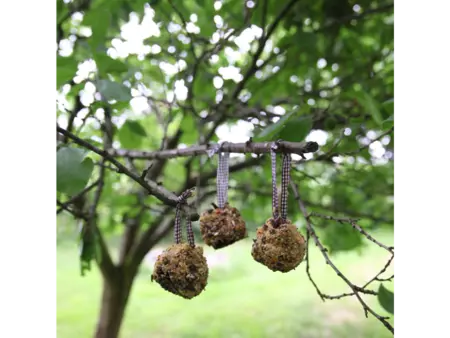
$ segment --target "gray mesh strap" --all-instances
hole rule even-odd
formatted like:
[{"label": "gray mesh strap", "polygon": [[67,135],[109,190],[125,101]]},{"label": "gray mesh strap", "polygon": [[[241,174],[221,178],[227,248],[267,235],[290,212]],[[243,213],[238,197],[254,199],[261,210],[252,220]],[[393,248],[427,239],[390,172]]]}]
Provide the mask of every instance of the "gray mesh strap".
[{"label": "gray mesh strap", "polygon": [[276,146],[272,146],[271,151],[271,159],[272,179],[272,203],[273,219],[277,219],[279,215],[278,204],[277,180],[276,175],[276,154],[274,150]]},{"label": "gray mesh strap", "polygon": [[223,208],[228,199],[228,189],[229,167],[229,153],[223,153],[219,152],[218,156],[217,179],[217,191],[218,207]]},{"label": "gray mesh strap", "polygon": [[187,225],[187,238],[188,242],[191,247],[195,247],[195,240],[194,233],[192,227],[192,222],[190,218],[190,215],[188,215],[186,219]]},{"label": "gray mesh strap", "polygon": [[[187,199],[193,195],[193,189],[189,189],[185,191],[179,196],[178,197],[178,202],[176,208],[175,218],[174,233],[174,239],[176,244],[180,244],[182,241],[182,234],[181,219],[182,205],[186,204]],[[192,224],[190,224],[191,228],[192,231]],[[188,231],[187,229],[189,238],[189,228]],[[189,222],[188,225],[189,227]]]},{"label": "gray mesh strap", "polygon": [[288,199],[288,189],[290,181],[291,155],[286,153],[283,156],[282,169],[281,192],[281,217],[284,221],[287,219]]},{"label": "gray mesh strap", "polygon": [[181,219],[181,205],[179,202],[176,207],[175,223],[174,228],[174,240],[176,244],[180,244],[182,242],[182,238]]}]

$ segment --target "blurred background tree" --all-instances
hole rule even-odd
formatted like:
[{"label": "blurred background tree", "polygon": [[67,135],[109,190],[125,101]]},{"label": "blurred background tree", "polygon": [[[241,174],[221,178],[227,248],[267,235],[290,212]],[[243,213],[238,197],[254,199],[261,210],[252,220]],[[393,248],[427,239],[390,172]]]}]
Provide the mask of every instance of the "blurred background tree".
[{"label": "blurred background tree", "polygon": [[[306,154],[306,160],[294,156],[292,175],[308,210],[333,216],[357,218],[366,231],[383,231],[386,241],[392,241],[393,214],[393,160],[394,156],[393,101],[393,3],[388,1],[351,0],[283,1],[194,1],[57,0],[57,120],[60,130],[57,134],[57,169],[58,239],[62,241],[78,224],[81,274],[90,269],[92,261],[97,262],[104,282],[95,337],[118,337],[133,283],[142,271],[142,263],[156,244],[171,239],[174,197],[187,188],[197,186],[196,212],[204,211],[215,198],[215,157],[199,156],[158,159],[150,152],[225,141],[233,142],[286,140],[300,142],[305,140],[318,142],[321,148],[314,154]],[[251,154],[231,154],[229,199],[242,213],[252,238],[256,227],[262,225],[271,212],[270,158]],[[350,226],[319,218],[314,220],[317,234],[332,256],[363,252],[366,240]],[[289,217],[301,228],[307,224],[294,197],[289,197]],[[254,336],[300,336],[280,328],[276,331],[259,332]],[[74,140],[74,136],[105,152],[99,155]],[[114,165],[111,157],[144,183],[139,183]],[[149,297],[142,306],[154,307],[157,303]],[[216,335],[228,336],[234,332],[222,328]],[[64,260],[67,253],[58,249],[58,260]],[[237,269],[235,273],[243,277],[250,272]],[[125,150],[142,150],[148,153],[129,152]],[[58,289],[61,268],[58,262]],[[251,264],[248,269],[261,269]],[[197,330],[197,336],[207,336]]]}]

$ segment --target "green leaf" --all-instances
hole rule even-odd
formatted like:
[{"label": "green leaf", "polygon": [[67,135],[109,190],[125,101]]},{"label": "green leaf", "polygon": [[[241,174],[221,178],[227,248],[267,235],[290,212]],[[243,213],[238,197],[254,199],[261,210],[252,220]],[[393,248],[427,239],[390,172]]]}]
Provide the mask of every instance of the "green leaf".
[{"label": "green leaf", "polygon": [[395,138],[393,133],[392,132],[392,136],[389,143],[388,147],[393,150],[395,147]]},{"label": "green leaf", "polygon": [[292,111],[292,112],[287,113],[282,117],[275,123],[269,125],[264,129],[259,134],[254,137],[254,141],[259,141],[274,140],[284,127],[289,120],[296,112]]},{"label": "green leaf", "polygon": [[139,122],[131,120],[127,120],[124,124],[120,129],[118,133],[118,137],[120,142],[123,147],[128,148],[138,148],[141,144],[143,139],[142,138],[148,136],[145,130]]},{"label": "green leaf", "polygon": [[106,55],[101,53],[98,53],[94,55],[94,59],[95,61],[101,77],[105,77],[109,73],[121,73],[125,72],[129,69],[128,68],[126,64],[119,60],[113,59]]},{"label": "green leaf", "polygon": [[221,9],[220,10],[219,14],[223,17],[224,17],[224,21],[231,27],[236,28],[242,26],[242,22],[243,18],[242,13],[242,8],[233,1],[223,1],[222,4],[223,4]]},{"label": "green leaf", "polygon": [[393,116],[394,112],[394,98],[387,100],[386,101],[382,103],[382,106],[389,115],[389,116]]},{"label": "green leaf", "polygon": [[106,100],[127,101],[133,99],[130,93],[130,89],[122,84],[108,80],[99,80],[97,83],[97,89],[103,96]]},{"label": "green leaf", "polygon": [[92,230],[86,222],[81,223],[80,236],[80,268],[81,276],[85,276],[85,272],[91,270],[91,261],[98,256],[98,249],[96,243],[96,237]]},{"label": "green leaf", "polygon": [[57,88],[59,88],[63,85],[72,80],[74,76],[75,76],[78,69],[78,64],[76,60],[75,60],[71,57],[64,57],[58,56],[57,59]]},{"label": "green leaf", "polygon": [[382,115],[378,106],[378,105],[374,99],[367,93],[363,91],[357,91],[359,92],[354,92],[353,95],[361,105],[371,115],[374,121],[377,125],[381,126],[383,121]]},{"label": "green leaf", "polygon": [[64,18],[65,18],[69,10],[68,6],[65,4],[63,0],[58,0],[57,3],[57,23],[58,23]]},{"label": "green leaf", "polygon": [[333,116],[328,116],[330,117],[326,118],[324,125],[325,125],[325,130],[331,131],[334,130],[337,124],[337,119]]},{"label": "green leaf", "polygon": [[88,38],[88,43],[94,53],[103,47],[108,29],[111,23],[111,12],[104,3],[102,7],[98,7],[94,10],[92,9],[86,13],[83,19],[83,25],[91,27],[92,33],[91,37]]},{"label": "green leaf", "polygon": [[175,160],[177,161],[172,161],[165,166],[163,178],[162,182],[164,187],[170,191],[176,190],[179,185],[178,180],[182,181],[185,179],[186,171],[185,162],[181,160]]},{"label": "green leaf", "polygon": [[389,118],[383,121],[382,125],[383,129],[387,129],[385,130],[392,128],[394,125],[394,120],[393,116],[390,116]]},{"label": "green leaf", "polygon": [[147,136],[147,134],[145,130],[138,121],[129,120],[126,124],[127,124],[128,128],[134,133],[141,136]]},{"label": "green leaf", "polygon": [[394,293],[389,290],[382,285],[381,283],[378,292],[378,299],[381,306],[388,312],[392,314],[394,314]]},{"label": "green leaf", "polygon": [[81,191],[85,187],[91,176],[94,166],[92,159],[85,157],[86,153],[80,149],[67,147],[62,147],[57,152],[57,191],[71,195],[73,195]]},{"label": "green leaf", "polygon": [[292,118],[287,122],[283,128],[280,133],[280,138],[287,141],[296,142],[300,142],[304,140],[311,130],[313,122],[311,116],[301,116]]},{"label": "green leaf", "polygon": [[318,34],[313,33],[311,32],[297,31],[297,32],[294,37],[291,38],[291,42],[294,41],[298,42],[298,46],[297,43],[294,50],[298,51],[296,52],[299,54],[301,54],[297,52],[313,51],[317,42],[318,38]]},{"label": "green leaf", "polygon": [[358,232],[354,231],[352,227],[346,225],[338,224],[331,224],[326,226],[322,233],[323,233],[323,244],[329,248],[331,254],[334,254],[338,252],[350,251],[360,247],[363,243],[361,235]]},{"label": "green leaf", "polygon": [[181,123],[181,128],[183,132],[180,142],[182,143],[189,144],[193,144],[197,142],[198,138],[197,127],[194,120],[191,115],[185,115],[182,120]]},{"label": "green leaf", "polygon": [[134,1],[130,2],[129,3],[129,4],[133,10],[134,11],[139,13],[143,11],[144,5],[148,3],[150,6],[154,7],[157,3],[158,1],[139,0]]},{"label": "green leaf", "polygon": [[118,101],[114,103],[112,103],[110,104],[111,108],[112,108],[114,113],[121,114],[124,110],[129,108],[130,104],[130,102],[128,101]]}]

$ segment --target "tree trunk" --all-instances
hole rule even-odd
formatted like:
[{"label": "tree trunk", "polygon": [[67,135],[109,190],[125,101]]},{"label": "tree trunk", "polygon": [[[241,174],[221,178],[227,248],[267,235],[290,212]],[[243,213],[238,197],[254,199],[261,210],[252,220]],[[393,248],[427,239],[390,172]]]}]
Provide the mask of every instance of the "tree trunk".
[{"label": "tree trunk", "polygon": [[107,278],[104,275],[103,288],[100,313],[95,335],[96,338],[117,338],[119,333],[128,299],[131,289],[134,277],[134,274],[126,273],[125,269],[117,269],[111,278]]}]

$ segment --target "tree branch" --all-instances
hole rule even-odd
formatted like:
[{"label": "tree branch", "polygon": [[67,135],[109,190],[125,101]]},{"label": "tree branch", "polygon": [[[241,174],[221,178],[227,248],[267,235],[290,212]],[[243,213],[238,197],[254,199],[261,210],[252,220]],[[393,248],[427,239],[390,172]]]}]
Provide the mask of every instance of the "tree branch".
[{"label": "tree branch", "polygon": [[62,209],[65,211],[69,212],[71,214],[75,217],[80,219],[87,220],[88,218],[88,216],[84,213],[78,210],[69,208],[69,206],[65,204],[67,203],[62,203],[61,201],[57,200],[57,205]]},{"label": "tree branch", "polygon": [[[119,264],[123,264],[127,260],[129,252],[135,243],[137,237],[138,231],[141,225],[141,220],[139,216],[137,219],[131,219],[126,222],[126,228],[124,233],[121,247],[119,257]],[[157,159],[151,163],[151,166],[144,172],[145,178],[152,180],[156,180],[160,175],[163,170],[166,163],[167,163],[167,159]],[[171,148],[175,147],[178,143],[182,135],[182,131],[180,128],[172,137],[167,140],[163,141],[161,146],[163,150],[166,147]],[[144,200],[144,196],[138,192],[138,198],[141,204],[142,209],[140,210],[148,209],[145,205]],[[131,162],[131,158],[127,158],[130,162]],[[145,231],[151,231],[149,228]],[[145,195],[145,191],[143,188],[143,192]],[[170,210],[170,208],[166,210]]]},{"label": "tree branch", "polygon": [[380,275],[383,274],[390,265],[394,258],[394,254],[392,251],[392,254],[390,258],[381,270],[370,280],[361,288],[365,288],[373,282],[376,281],[391,281],[394,277],[394,275],[391,276],[387,278],[379,278]]},{"label": "tree branch", "polygon": [[245,86],[246,83],[250,78],[258,69],[256,65],[257,61],[260,57],[264,49],[265,45],[269,38],[283,18],[285,16],[298,0],[290,0],[284,7],[268,28],[266,33],[261,37],[258,48],[253,56],[252,61],[250,66],[243,77],[242,81],[238,83],[232,95],[232,99],[236,99],[239,95],[242,90]]},{"label": "tree branch", "polygon": [[[104,156],[101,161],[97,187],[92,204],[89,209],[88,221],[85,226],[89,227],[88,231],[93,230],[98,240],[100,251],[100,257],[96,256],[96,260],[100,270],[105,278],[109,279],[113,276],[115,268],[114,264],[107,246],[102,234],[98,226],[97,219],[97,210],[105,183],[106,163],[106,159]],[[102,123],[101,128],[103,132],[103,146],[105,151],[112,147],[113,137],[113,129],[111,111],[109,106],[105,106],[105,114],[104,123]]]},{"label": "tree branch", "polygon": [[147,208],[145,205],[143,200],[145,191],[140,190],[137,195],[140,206],[140,209],[136,217],[129,218],[125,215],[123,222],[125,224],[125,228],[124,232],[122,236],[122,241],[120,245],[119,256],[119,265],[123,265],[126,261],[128,254],[133,246],[137,234],[142,222],[142,217]]},{"label": "tree branch", "polygon": [[96,181],[82,190],[82,191],[77,194],[73,196],[67,201],[63,203],[61,203],[60,207],[57,211],[57,214],[61,213],[63,210],[67,210],[66,206],[67,207],[71,204],[73,203],[85,194],[94,188],[99,182],[98,180]]},{"label": "tree branch", "polygon": [[267,13],[268,7],[268,0],[263,0],[262,8],[261,23],[261,27],[263,31],[263,36],[265,36],[266,26]]},{"label": "tree branch", "polygon": [[[215,146],[210,144],[208,145],[199,145],[186,148],[173,149],[153,152],[136,150],[127,150],[125,149],[111,150],[109,155],[116,157],[127,157],[135,159],[165,159],[179,157],[188,157],[208,154],[208,152],[214,150]],[[270,152],[272,142],[268,142],[254,143],[250,142],[242,143],[231,143],[228,142],[220,144],[219,152],[246,153],[262,154]],[[283,153],[289,153],[301,155],[308,153],[312,153],[318,151],[318,144],[315,142],[295,142],[279,141],[276,152]]]},{"label": "tree branch", "polygon": [[350,156],[359,154],[363,149],[369,148],[369,146],[375,142],[380,140],[385,136],[390,134],[394,131],[394,127],[391,127],[386,131],[380,134],[378,137],[371,141],[366,145],[361,146],[356,150],[343,153],[335,152],[332,151],[336,148],[337,144],[333,145],[331,149],[326,153],[318,156],[315,159],[315,161],[319,161],[329,159],[335,156]]},{"label": "tree branch", "polygon": [[[99,149],[88,142],[58,126],[57,131],[73,140],[77,144],[90,150],[108,160],[118,168],[120,173],[123,173],[135,181],[148,191],[148,193],[154,196],[164,203],[174,207],[177,205],[177,197],[174,193],[170,192],[155,182],[150,180],[146,180],[140,177],[136,174],[132,172],[112,156],[108,151]],[[198,220],[199,216],[197,212],[190,206],[183,206],[184,210],[191,215],[192,220],[194,221]]]},{"label": "tree branch", "polygon": [[[311,207],[332,211],[337,213],[346,214],[352,217],[360,219],[364,218],[370,220],[374,222],[393,223],[392,219],[385,218],[373,216],[369,214],[363,213],[357,213],[351,210],[347,209],[338,209],[331,206],[327,206],[320,204],[314,203],[308,200],[303,200],[304,204]],[[236,191],[241,191],[245,194],[254,193],[260,196],[272,197],[272,193],[270,190],[258,189],[256,190],[250,186],[244,184],[240,184],[239,186],[231,188]],[[245,164],[246,167],[250,167],[260,162],[251,163],[243,162],[236,165],[236,166]],[[314,180],[313,176],[309,178]],[[259,159],[251,159],[254,160],[261,160]],[[212,176],[207,178],[215,177],[211,175]],[[230,167],[230,173],[232,168]]]},{"label": "tree branch", "polygon": [[352,210],[348,209],[339,209],[335,207],[331,206],[327,206],[320,204],[311,202],[311,201],[304,200],[305,205],[307,205],[311,207],[318,208],[331,211],[333,212],[345,214],[351,217],[354,217],[359,219],[363,218],[368,219],[374,222],[379,222],[386,223],[390,224],[393,223],[393,219],[383,217],[379,217],[368,214],[361,212],[356,212]]},{"label": "tree branch", "polygon": [[[99,228],[97,224],[97,209],[103,189],[104,185],[105,167],[101,166],[98,180],[97,189],[96,189],[93,202],[89,209],[89,213],[87,223],[86,221],[86,226],[95,231],[95,235],[97,236],[99,245],[100,246],[101,256],[97,259],[97,263],[103,276],[110,277],[112,276],[114,269],[114,263],[113,263],[108,249],[105,241]],[[105,162],[104,158],[102,162]]]},{"label": "tree branch", "polygon": [[[355,286],[355,287],[358,291],[359,292],[367,294],[376,295],[379,293],[377,291],[371,290],[366,289],[372,282],[377,281],[381,282],[386,281],[391,281],[394,277],[394,275],[389,276],[391,277],[385,278],[380,278],[379,276],[386,271],[387,268],[391,263],[394,257],[394,253],[393,252],[390,258],[381,270],[381,271],[361,287]],[[344,297],[353,296],[356,294],[353,292],[351,293],[345,293],[338,295],[335,296],[323,295],[325,299],[330,299],[330,300],[343,298]]]},{"label": "tree branch", "polygon": [[195,52],[194,43],[195,39],[191,32],[187,29],[187,22],[183,15],[176,5],[174,4],[172,0],[168,0],[169,3],[175,12],[178,16],[183,26],[186,33],[191,40],[191,42],[189,45],[191,52],[195,60],[196,59],[197,61],[197,56]]},{"label": "tree branch", "polygon": [[[132,264],[139,264],[146,254],[159,239],[167,234],[171,227],[174,221],[174,217],[170,217],[170,222],[167,221],[169,216],[166,215],[171,212],[173,208],[165,208],[159,217],[155,219],[146,231],[141,236],[135,247],[130,252]],[[230,172],[241,170],[254,165],[260,162],[260,158],[253,158],[249,160],[229,167]],[[201,176],[199,182],[200,187],[203,187],[209,179],[216,176],[216,169],[215,169]],[[195,184],[197,180],[197,176],[192,178],[187,178],[183,190],[187,189]],[[216,194],[215,190],[211,192],[206,192],[199,198],[199,202],[203,201],[212,194]]]},{"label": "tree branch", "polygon": [[322,293],[313,279],[309,269],[310,269],[310,259],[309,261],[310,253],[309,245],[310,239],[310,233],[311,232],[307,231],[306,250],[306,272],[309,279],[313,285],[317,292],[320,297],[321,297],[322,301],[325,301],[325,295],[323,294]]},{"label": "tree branch", "polygon": [[[133,265],[138,266],[149,250],[172,230],[173,228],[175,218],[173,212],[173,215],[170,214],[173,209],[169,207],[166,207],[160,216],[155,219],[149,226],[149,229],[144,233],[142,235],[137,243],[130,251],[130,259]],[[201,202],[211,195],[208,191],[200,197],[199,200]]]},{"label": "tree branch", "polygon": [[[175,217],[167,216],[173,209],[167,206],[161,213],[159,217],[155,219],[145,232],[140,237],[137,243],[130,251],[129,256],[132,264],[139,264],[148,252],[161,238],[165,236],[172,227]],[[230,166],[229,171],[231,172],[240,170],[254,165],[260,162],[260,158],[252,158],[252,159]],[[215,177],[216,173],[215,169],[201,176],[199,181],[200,187],[203,187],[209,179]],[[187,177],[183,190],[187,190],[190,186],[194,186],[197,181],[197,177]],[[206,192],[198,199],[200,203],[216,192],[215,190],[212,192]],[[198,195],[201,191],[197,191]]]},{"label": "tree branch", "polygon": [[353,228],[359,232],[368,239],[377,245],[391,253],[393,253],[393,247],[388,247],[385,245],[381,243],[374,238],[364,230],[357,224],[357,220],[346,218],[340,218],[324,215],[319,214],[314,212],[311,212],[308,216],[308,218],[314,217],[318,217],[327,220],[333,220],[340,223],[349,223]]},{"label": "tree branch", "polygon": [[336,25],[340,25],[346,22],[353,20],[358,20],[363,18],[369,15],[374,14],[386,12],[394,8],[394,4],[388,4],[375,8],[366,10],[361,13],[349,15],[339,18],[336,19],[322,27],[317,28],[319,29],[314,30],[314,33],[322,32]]},{"label": "tree branch", "polygon": [[[81,102],[81,96],[79,92],[77,96],[76,94],[75,105],[72,111],[69,111],[69,116],[67,125],[67,129],[69,132],[73,132],[72,131],[74,124],[75,119],[80,110],[84,107],[82,103]],[[66,143],[68,142],[68,138],[66,136],[63,142]]]},{"label": "tree branch", "polygon": [[[366,293],[360,290],[363,289],[355,285],[336,267],[327,254],[327,250],[320,241],[312,226],[308,213],[304,204],[299,194],[298,188],[296,184],[291,181],[291,186],[294,193],[294,196],[297,201],[299,209],[301,210],[305,219],[307,227],[307,230],[317,246],[318,246],[326,262],[335,272],[350,288],[355,296],[363,307],[366,317],[367,317],[369,312],[382,323],[390,332],[394,333],[394,329],[391,324],[387,321],[388,317],[383,317],[379,315],[370,307],[366,304],[362,298],[359,293]],[[323,294],[319,290],[316,285],[316,289],[318,292],[320,297],[323,299],[325,298]]]}]

